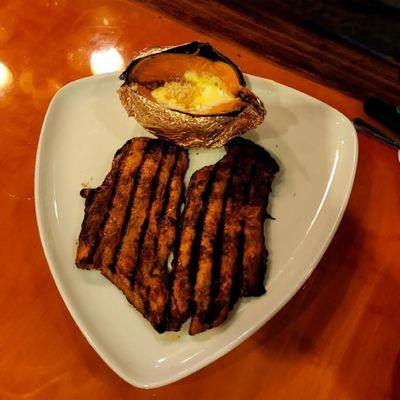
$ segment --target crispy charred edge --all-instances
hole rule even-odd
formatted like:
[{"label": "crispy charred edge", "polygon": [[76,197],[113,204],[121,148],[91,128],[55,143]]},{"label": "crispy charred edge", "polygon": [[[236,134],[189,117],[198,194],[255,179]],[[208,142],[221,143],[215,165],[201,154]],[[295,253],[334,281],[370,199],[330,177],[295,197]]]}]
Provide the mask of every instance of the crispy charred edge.
[{"label": "crispy charred edge", "polygon": [[[78,268],[87,269],[96,268],[93,264],[93,257],[98,247],[103,229],[105,225],[108,213],[114,198],[120,175],[120,169],[128,155],[129,149],[132,144],[132,138],[123,145],[115,154],[113,160],[111,169],[101,185],[94,189],[82,189],[80,195],[86,199],[85,204],[84,219],[82,223],[81,231],[79,237],[76,258],[76,264]],[[92,218],[100,215],[99,221],[92,221]],[[87,254],[82,257],[81,253],[85,251],[85,247]]]},{"label": "crispy charred edge", "polygon": [[[248,251],[248,246],[252,246],[252,244],[246,245],[246,241],[250,238],[246,234],[246,228],[247,220],[251,217],[246,211],[247,206],[249,206],[253,200],[254,194],[252,191],[255,185],[259,185],[256,196],[260,199],[264,194],[267,200],[268,198],[268,193],[263,193],[263,187],[266,182],[260,182],[259,175],[264,172],[257,171],[259,166],[256,163],[254,173],[249,181],[249,185],[247,193],[246,201],[244,205],[244,210],[245,214],[243,220],[243,249],[241,267],[242,265],[241,284],[239,290],[242,297],[260,296],[265,293],[264,282],[264,273],[266,269],[266,260],[264,257],[266,249],[265,244],[265,240],[263,232],[263,228],[266,214],[265,210],[261,211],[260,219],[257,221],[259,229],[262,231],[261,240],[261,248],[260,259],[258,264],[250,263],[246,264],[245,262],[246,248]],[[255,205],[261,210],[266,207],[266,201],[265,199]],[[252,274],[256,277],[254,285],[250,285],[248,281]],[[247,279],[244,278],[248,275]]]},{"label": "crispy charred edge", "polygon": [[[216,174],[216,165],[205,167],[195,173],[191,178],[188,191],[186,197],[186,202],[178,232],[178,238],[177,245],[175,249],[172,264],[172,269],[169,280],[170,296],[167,312],[167,325],[169,330],[179,331],[183,323],[193,314],[194,306],[193,299],[194,287],[196,282],[199,254],[199,249],[202,233],[204,220],[212,187]],[[198,177],[205,173],[207,176],[207,181],[204,189],[201,195],[201,207],[193,226],[195,232],[195,236],[192,242],[190,252],[190,257],[186,273],[188,281],[190,295],[185,300],[187,304],[186,313],[177,315],[172,311],[172,302],[175,295],[174,290],[174,282],[177,276],[177,271],[180,255],[180,249],[182,242],[182,233],[185,227],[186,216],[191,205],[191,196],[196,188]]]},{"label": "crispy charred edge", "polygon": [[187,43],[169,48],[165,49],[158,49],[150,54],[135,57],[128,65],[124,72],[122,72],[119,78],[124,81],[128,86],[131,82],[131,71],[140,61],[149,56],[153,56],[162,53],[189,54],[197,55],[215,61],[222,61],[230,65],[235,71],[238,77],[241,86],[245,87],[246,83],[243,74],[235,63],[218,51],[210,44],[206,42],[192,41],[194,42]]},{"label": "crispy charred edge", "polygon": [[[279,166],[270,154],[260,146],[252,145],[256,152],[257,170],[254,176],[252,176],[251,183],[248,192],[249,196],[245,209],[244,207],[245,216],[244,237],[245,239],[243,259],[243,272],[240,293],[243,297],[254,296],[260,296],[266,292],[264,284],[268,253],[265,244],[264,225],[267,215],[267,209],[272,182],[276,173],[279,171]],[[260,241],[255,241],[261,246],[257,251],[251,248],[256,242],[245,243],[252,237],[258,237]]]},{"label": "crispy charred edge", "polygon": [[[235,272],[233,275],[233,279],[230,297],[230,308],[232,309],[234,305],[240,297],[243,275],[243,261],[245,241],[245,233],[244,229],[245,223],[245,216],[242,214],[240,224],[240,231],[238,241],[238,256],[236,262]],[[241,212],[243,212],[244,207],[248,204],[249,200],[249,194],[251,183],[256,173],[257,168],[257,164],[255,162],[251,168],[250,172],[249,177],[245,185],[244,194],[243,204],[241,206]]]},{"label": "crispy charred edge", "polygon": [[274,175],[278,173],[280,169],[278,164],[275,159],[271,156],[269,152],[262,147],[249,140],[242,137],[235,137],[228,142],[225,146],[228,152],[240,152],[243,157],[247,156],[256,160],[269,170],[272,175]]}]

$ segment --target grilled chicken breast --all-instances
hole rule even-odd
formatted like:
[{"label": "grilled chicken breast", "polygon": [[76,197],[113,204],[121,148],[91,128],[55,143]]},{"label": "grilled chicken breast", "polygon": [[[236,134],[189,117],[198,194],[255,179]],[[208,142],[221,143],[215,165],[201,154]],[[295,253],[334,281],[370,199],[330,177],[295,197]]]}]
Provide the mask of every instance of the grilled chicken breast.
[{"label": "grilled chicken breast", "polygon": [[228,313],[240,296],[258,296],[265,293],[264,282],[267,254],[264,236],[264,222],[267,215],[266,209],[272,181],[279,168],[274,159],[261,147],[248,140],[237,138],[228,143],[226,156],[214,165],[205,167],[194,174],[189,185],[185,209],[180,230],[180,236],[173,263],[170,304],[169,309],[169,329],[178,330],[185,321],[191,317],[189,333],[193,335],[218,325],[227,318]]},{"label": "grilled chicken breast", "polygon": [[184,190],[183,180],[188,164],[187,151],[167,141],[145,138],[137,138],[129,141],[115,154],[111,170],[100,187],[93,189],[85,189],[80,193],[86,198],[85,207],[85,214],[79,239],[76,260],[76,264],[79,268],[90,269],[98,269],[109,279],[121,289],[128,299],[159,332],[163,332],[166,326],[165,313],[169,296],[167,259],[174,245]]},{"label": "grilled chicken breast", "polygon": [[[95,189],[82,189],[81,194],[85,199],[85,214],[77,248],[76,265],[84,269],[97,269],[118,287],[135,307],[160,333],[166,330],[178,331],[186,320],[191,319],[189,333],[193,335],[221,324],[240,297],[259,296],[265,293],[264,280],[268,253],[265,246],[264,229],[269,194],[274,176],[279,170],[278,165],[265,149],[244,138],[235,138],[226,145],[227,153],[218,163],[203,168],[193,174],[189,184],[182,219],[180,214],[184,196],[184,176],[188,166],[187,151],[169,142],[156,139],[137,138],[129,141],[115,154],[111,169],[101,186]],[[167,258],[174,249],[172,271],[168,271]]]}]

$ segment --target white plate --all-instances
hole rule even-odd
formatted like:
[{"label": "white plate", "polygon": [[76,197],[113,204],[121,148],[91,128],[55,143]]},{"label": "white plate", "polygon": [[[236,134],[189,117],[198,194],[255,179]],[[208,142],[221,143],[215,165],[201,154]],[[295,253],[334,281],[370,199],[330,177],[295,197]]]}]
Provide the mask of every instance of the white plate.
[{"label": "white plate", "polygon": [[[74,265],[76,245],[83,216],[83,200],[78,194],[84,182],[93,187],[100,184],[109,169],[115,151],[133,136],[147,135],[133,119],[128,119],[119,101],[116,91],[120,83],[116,73],[82,79],[69,84],[59,91],[50,104],[42,129],[37,156],[35,178],[35,201],[38,224],[43,247],[54,279],[67,307],[87,340],[110,367],[127,382],[139,387],[157,387],[177,380],[202,368],[237,346],[270,319],[300,288],[316,266],[332,238],[341,219],[351,191],[357,163],[357,141],[354,129],[349,120],[333,108],[307,95],[272,81],[252,76],[247,76],[250,86],[266,105],[268,112],[265,122],[255,131],[246,135],[269,150],[279,162],[281,171],[275,180],[269,210],[276,220],[266,222],[267,246],[270,252],[266,296],[242,300],[227,322],[220,327],[193,337],[188,336],[186,325],[181,333],[157,334],[150,326],[128,303],[117,288],[95,271],[80,271]],[[223,149],[192,151],[187,179],[193,171],[205,165],[213,163],[224,154]]]}]

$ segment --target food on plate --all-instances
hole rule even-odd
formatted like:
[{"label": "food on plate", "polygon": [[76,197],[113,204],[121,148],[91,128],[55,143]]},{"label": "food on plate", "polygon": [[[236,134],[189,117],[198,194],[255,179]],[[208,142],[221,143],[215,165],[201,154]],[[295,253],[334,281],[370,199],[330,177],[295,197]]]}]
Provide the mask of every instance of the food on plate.
[{"label": "food on plate", "polygon": [[85,213],[77,249],[76,264],[79,268],[90,269],[99,269],[109,279],[121,289],[128,299],[159,332],[165,331],[165,313],[168,300],[168,271],[167,260],[176,239],[176,233],[183,197],[184,187],[183,180],[188,164],[187,151],[167,141],[145,138],[137,138],[129,141],[116,153],[111,168],[102,185],[95,189],[83,189],[81,193],[85,200]]},{"label": "food on plate", "polygon": [[[177,231],[184,194],[183,179],[188,166],[188,152],[168,141],[145,138],[129,140],[115,155],[111,169],[101,186],[95,189],[84,189],[80,192],[85,199],[85,214],[77,247],[76,264],[81,269],[97,269],[119,288],[140,313],[161,333],[167,330],[177,331],[187,319],[191,318],[189,333],[193,335],[221,324],[241,296],[259,296],[265,293],[264,282],[267,255],[263,228],[272,181],[279,168],[274,159],[261,147],[248,140],[236,137],[226,145],[227,153],[218,163],[203,168],[193,174],[190,181],[181,223]],[[177,241],[171,273],[166,262]]]},{"label": "food on plate", "polygon": [[[188,165],[188,152],[171,142],[157,139],[137,138],[129,141],[115,154],[110,171],[101,185],[95,189],[82,189],[81,194],[85,199],[85,213],[77,248],[76,265],[83,269],[97,269],[120,289],[139,312],[161,333],[167,330],[178,331],[186,320],[191,318],[189,334],[194,335],[221,324],[240,297],[259,296],[265,293],[264,282],[267,257],[264,234],[264,222],[267,216],[266,209],[274,175],[279,171],[278,165],[265,149],[244,138],[233,138],[226,146],[227,154],[215,164],[200,169],[191,176],[182,218],[180,214],[184,197],[184,178]],[[168,269],[168,257],[173,250],[172,270]]]},{"label": "food on plate", "polygon": [[220,147],[234,137],[258,126],[264,119],[265,109],[260,99],[248,89],[242,73],[235,64],[207,43],[192,42],[178,46],[147,49],[139,53],[120,76],[124,82],[119,90],[120,99],[129,116],[133,116],[145,128],[159,137],[170,140],[183,147]]},{"label": "food on plate", "polygon": [[[88,189],[86,188],[81,190],[81,196],[85,198],[85,216],[82,225],[79,237],[76,258],[76,265],[82,269],[91,269],[99,267],[94,265],[93,260],[101,238],[101,234],[107,213],[111,205],[114,189],[117,183],[121,165],[125,159],[129,148],[133,142],[127,142],[115,155],[112,164],[111,171],[108,173],[101,186],[95,189]],[[136,139],[135,144],[140,144]]]},{"label": "food on plate", "polygon": [[194,173],[190,182],[177,246],[173,262],[169,322],[169,329],[178,330],[185,321],[191,317],[189,333],[193,335],[221,324],[227,317],[229,311],[240,296],[259,296],[265,293],[264,282],[267,254],[264,236],[264,222],[267,215],[266,209],[274,175],[279,171],[278,165],[266,150],[250,141],[239,137],[227,143],[227,155],[215,164],[205,167]]}]

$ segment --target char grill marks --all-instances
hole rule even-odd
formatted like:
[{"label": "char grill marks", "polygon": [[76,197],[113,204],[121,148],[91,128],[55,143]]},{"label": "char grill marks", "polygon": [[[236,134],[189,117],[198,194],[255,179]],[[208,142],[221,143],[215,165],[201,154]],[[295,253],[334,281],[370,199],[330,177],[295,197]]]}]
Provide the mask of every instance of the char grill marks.
[{"label": "char grill marks", "polygon": [[229,311],[236,302],[239,296],[242,272],[242,262],[244,242],[243,229],[243,213],[238,211],[242,209],[248,188],[248,183],[250,174],[255,162],[249,162],[237,166],[233,174],[232,179],[231,189],[228,195],[225,209],[224,220],[222,224],[223,228],[222,249],[220,261],[220,283],[217,289],[211,314],[208,321],[209,327],[219,326],[227,317]]},{"label": "char grill marks", "polygon": [[243,268],[240,291],[240,295],[245,297],[250,296],[259,296],[265,293],[264,282],[263,284],[266,267],[267,250],[265,246],[264,231],[264,221],[266,217],[266,211],[271,183],[273,176],[269,171],[262,167],[258,167],[256,173],[252,176],[248,190],[248,198],[243,210],[245,217],[243,223],[244,241],[242,265]]},{"label": "char grill marks", "polygon": [[145,138],[141,138],[131,142],[128,154],[124,161],[120,167],[119,180],[115,182],[115,194],[110,207],[107,213],[104,228],[101,234],[101,239],[94,256],[94,263],[95,267],[103,269],[112,268],[116,250],[124,233],[126,215],[129,214],[129,208],[132,197],[134,197],[137,187],[138,177],[140,177],[141,167],[144,161],[144,156],[149,145],[149,140]]},{"label": "char grill marks", "polygon": [[85,204],[85,216],[79,238],[76,259],[76,264],[79,268],[86,269],[96,268],[93,264],[93,257],[99,243],[109,209],[112,203],[115,192],[116,186],[120,176],[120,166],[124,161],[130,148],[131,144],[129,140],[116,154],[113,161],[111,170],[107,175],[101,186],[95,189],[83,189],[80,194],[86,199]]},{"label": "char grill marks", "polygon": [[197,261],[199,254],[199,243],[204,215],[207,205],[208,197],[214,177],[214,168],[211,166],[202,169],[194,174],[191,179],[186,197],[187,199],[179,234],[178,245],[175,252],[171,279],[172,283],[170,296],[169,325],[170,330],[179,330],[182,324],[187,320],[190,315],[194,283],[197,275]]},{"label": "char grill marks", "polygon": [[[189,333],[193,335],[221,324],[241,296],[259,296],[265,293],[264,282],[267,254],[263,230],[271,183],[279,168],[267,151],[248,140],[237,138],[228,143],[226,155],[216,164],[205,167],[192,175],[186,197],[186,205],[181,219],[180,212],[184,196],[184,176],[188,166],[187,151],[169,142],[156,139],[138,138],[129,141],[115,154],[111,169],[101,186],[95,189],[84,189],[81,193],[85,199],[85,214],[77,250],[76,263],[79,268],[98,269],[117,286],[158,332],[178,330],[187,319],[191,318]],[[172,273],[168,272],[167,260],[173,249]]]},{"label": "char grill marks", "polygon": [[235,158],[230,155],[219,162],[215,167],[215,177],[209,197],[204,219],[199,249],[199,255],[197,263],[197,272],[193,290],[193,314],[190,326],[190,334],[194,334],[201,331],[206,319],[211,303],[211,292],[213,280],[215,284],[216,272],[212,265],[219,267],[220,261],[218,256],[221,245],[221,237],[218,233],[219,227],[222,223],[225,205],[225,197],[230,179]]},{"label": "char grill marks", "polygon": [[265,246],[263,229],[269,192],[274,175],[279,169],[277,164],[264,149],[247,140],[239,138],[231,141],[227,147],[227,155],[215,165],[204,168],[194,174],[190,182],[178,245],[173,263],[169,320],[169,329],[178,330],[186,319],[192,316],[189,331],[192,335],[218,325],[226,319],[229,311],[240,296],[257,296],[265,293],[264,280],[267,252]]},{"label": "char grill marks", "polygon": [[[112,169],[101,186],[93,191],[94,195],[90,200],[91,190],[86,201],[85,215],[77,251],[77,265],[80,267],[101,269],[102,273],[122,290],[130,302],[149,320],[158,331],[165,331],[165,309],[168,299],[168,276],[167,259],[176,239],[176,231],[182,200],[183,180],[188,164],[187,152],[171,143],[155,139],[140,138],[129,141],[114,157]],[[102,211],[103,220],[92,227],[91,221],[95,219],[91,213]],[[107,192],[105,200],[97,198],[97,193]],[[91,264],[86,261],[88,252],[92,254],[93,260]],[[101,203],[95,207],[90,204]],[[90,232],[90,236],[84,232]]]}]

